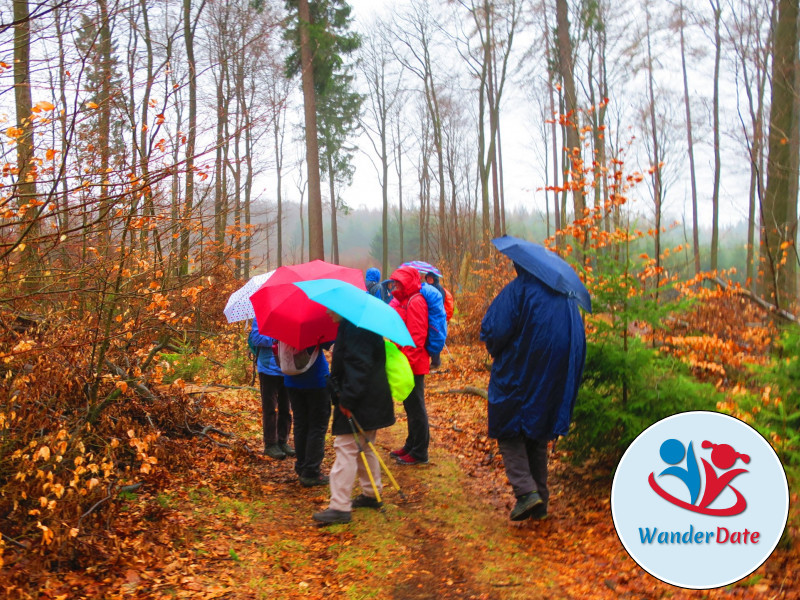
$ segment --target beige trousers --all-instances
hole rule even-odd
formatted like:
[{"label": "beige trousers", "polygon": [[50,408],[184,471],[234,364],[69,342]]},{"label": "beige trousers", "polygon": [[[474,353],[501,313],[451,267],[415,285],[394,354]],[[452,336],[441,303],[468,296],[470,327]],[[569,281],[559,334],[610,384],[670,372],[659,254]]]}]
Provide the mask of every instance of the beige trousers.
[{"label": "beige trousers", "polygon": [[[337,435],[334,441],[336,457],[330,473],[330,481],[331,499],[328,507],[335,510],[350,512],[352,508],[352,492],[357,474],[362,493],[367,496],[376,497],[353,434]],[[382,490],[380,466],[377,456],[373,453],[363,436],[359,435],[359,441],[365,454],[378,491]],[[377,431],[365,431],[368,440],[374,444]]]}]

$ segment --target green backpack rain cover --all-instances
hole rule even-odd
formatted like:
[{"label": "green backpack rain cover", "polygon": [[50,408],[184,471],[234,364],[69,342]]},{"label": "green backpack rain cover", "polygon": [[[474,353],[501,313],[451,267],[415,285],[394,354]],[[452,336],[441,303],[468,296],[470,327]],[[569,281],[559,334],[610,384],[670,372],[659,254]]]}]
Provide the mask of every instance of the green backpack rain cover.
[{"label": "green backpack rain cover", "polygon": [[386,366],[386,373],[393,399],[397,402],[403,402],[409,395],[414,387],[414,376],[407,358],[395,344],[385,339]]}]

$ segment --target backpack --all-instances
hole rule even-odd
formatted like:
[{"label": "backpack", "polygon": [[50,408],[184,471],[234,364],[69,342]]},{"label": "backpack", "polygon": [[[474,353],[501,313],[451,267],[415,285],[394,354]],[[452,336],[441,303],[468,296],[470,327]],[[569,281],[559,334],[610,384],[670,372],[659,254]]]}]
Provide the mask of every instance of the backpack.
[{"label": "backpack", "polygon": [[385,340],[385,353],[386,357],[385,366],[386,373],[392,397],[397,402],[403,402],[409,395],[414,387],[414,376],[407,358],[397,346],[392,342]]},{"label": "backpack", "polygon": [[425,300],[428,306],[428,331],[425,345],[425,349],[432,354],[438,354],[443,350],[447,335],[447,321],[443,298],[441,294],[434,286],[424,283],[420,289],[420,293]]},{"label": "backpack", "polygon": [[250,385],[253,386],[257,375],[257,364],[260,347],[253,344],[252,339],[252,330],[248,335],[247,340],[247,344],[250,354],[252,357],[253,374],[252,376]]},{"label": "backpack", "polygon": [[306,349],[298,350],[286,343],[278,340],[272,347],[276,362],[282,372],[286,375],[298,375],[305,372],[316,362],[320,349],[318,344],[310,355]]},{"label": "backpack", "polygon": [[258,355],[261,347],[255,345],[252,340],[252,330],[248,335],[247,339],[247,343],[249,351],[252,356],[254,361],[257,361]]},{"label": "backpack", "polygon": [[446,288],[442,288],[444,291],[444,306],[446,315],[446,319],[449,323],[453,315],[454,311],[454,299],[451,293]]}]

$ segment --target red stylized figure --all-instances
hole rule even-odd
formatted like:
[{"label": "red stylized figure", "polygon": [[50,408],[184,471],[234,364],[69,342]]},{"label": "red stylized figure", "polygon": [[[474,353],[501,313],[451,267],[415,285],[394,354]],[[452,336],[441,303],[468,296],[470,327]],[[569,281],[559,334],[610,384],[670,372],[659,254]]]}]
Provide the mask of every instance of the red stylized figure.
[{"label": "red stylized figure", "polygon": [[[726,487],[730,487],[737,497],[737,502],[730,510],[730,514],[738,514],[744,510],[747,502],[737,489],[729,485],[732,480],[739,475],[749,471],[741,468],[725,472],[718,476],[715,470],[705,459],[701,459],[704,467],[706,484],[704,494],[699,506],[703,509],[713,502]],[[715,444],[705,439],[700,446],[705,449],[712,448],[711,461],[718,469],[730,469],[739,458],[747,465],[750,461],[749,455],[739,453],[731,446],[727,444]]]}]

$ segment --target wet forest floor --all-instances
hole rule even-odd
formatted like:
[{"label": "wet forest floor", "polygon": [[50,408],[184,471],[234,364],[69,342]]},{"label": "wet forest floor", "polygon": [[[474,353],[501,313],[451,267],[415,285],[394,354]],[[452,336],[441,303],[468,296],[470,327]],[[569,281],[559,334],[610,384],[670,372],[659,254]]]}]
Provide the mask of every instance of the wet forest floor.
[{"label": "wet forest floor", "polygon": [[[328,487],[304,488],[297,482],[291,459],[276,462],[255,451],[261,448],[260,400],[254,390],[209,388],[196,397],[215,428],[234,434],[232,438],[211,435],[166,442],[185,467],[165,474],[157,492],[130,495],[113,527],[127,560],[54,574],[39,589],[37,598],[181,598],[246,600],[280,598],[484,599],[749,598],[800,598],[800,553],[797,548],[779,549],[751,577],[725,588],[707,591],[686,590],[667,585],[647,574],[626,554],[613,529],[610,506],[611,471],[595,463],[573,464],[560,444],[551,456],[551,496],[549,516],[541,521],[510,522],[507,515],[514,502],[493,440],[485,438],[486,401],[474,391],[485,388],[489,374],[453,354],[444,356],[443,368],[426,378],[427,402],[431,425],[431,451],[428,465],[400,466],[389,460],[388,451],[401,445],[407,428],[401,404],[397,406],[398,423],[379,432],[376,444],[404,493],[402,498],[384,477],[384,510],[355,509],[351,524],[318,527],[310,515],[327,507]],[[327,473],[335,455],[329,438],[323,471]]]}]

